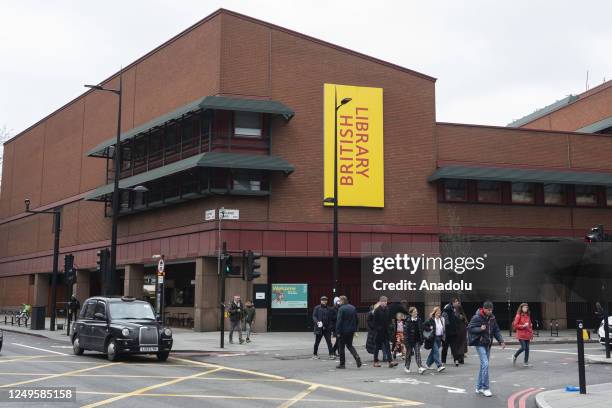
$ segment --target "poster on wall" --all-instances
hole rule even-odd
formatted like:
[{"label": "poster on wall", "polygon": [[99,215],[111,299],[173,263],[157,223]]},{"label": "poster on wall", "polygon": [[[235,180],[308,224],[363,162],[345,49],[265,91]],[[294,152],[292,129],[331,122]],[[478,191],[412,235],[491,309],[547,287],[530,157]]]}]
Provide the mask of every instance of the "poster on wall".
[{"label": "poster on wall", "polygon": [[[331,84],[324,84],[324,198],[334,197],[334,149],[337,153],[338,205],[360,207],[384,207],[384,169],[383,134],[383,89],[379,88]],[[333,202],[328,202],[324,205],[333,205]],[[335,138],[337,131],[337,145]]]},{"label": "poster on wall", "polygon": [[307,284],[272,284],[271,291],[271,308],[276,309],[305,309],[308,307]]}]

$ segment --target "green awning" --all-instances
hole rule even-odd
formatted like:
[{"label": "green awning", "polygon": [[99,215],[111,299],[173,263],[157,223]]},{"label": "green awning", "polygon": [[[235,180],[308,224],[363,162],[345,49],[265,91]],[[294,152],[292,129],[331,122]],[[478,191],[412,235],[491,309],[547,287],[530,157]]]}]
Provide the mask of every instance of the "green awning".
[{"label": "green awning", "polygon": [[[119,188],[130,188],[155,180],[197,167],[240,169],[278,171],[288,174],[294,172],[294,167],[283,159],[277,156],[261,155],[250,155],[234,153],[214,152],[210,152],[193,156],[152,170],[147,172],[123,179],[119,180]],[[113,182],[95,189],[85,197],[85,200],[96,200],[106,195],[112,194],[114,187]]]},{"label": "green awning", "polygon": [[596,133],[605,129],[612,127],[612,117],[611,117],[604,119],[587,126],[581,128],[576,130],[576,132],[591,133]]},{"label": "green awning", "polygon": [[[194,101],[179,108],[125,132],[121,134],[120,139],[122,142],[133,138],[140,134],[161,126],[173,120],[176,120],[185,115],[201,110],[226,110],[265,113],[280,115],[287,120],[291,119],[295,115],[292,110],[280,102],[269,100],[241,99],[216,96],[208,96]],[[112,138],[98,145],[87,152],[87,156],[100,157],[106,157],[108,154],[108,149],[115,145],[116,138]]]},{"label": "green awning", "polygon": [[469,166],[449,165],[438,168],[427,180],[431,182],[441,179],[462,179],[475,180],[529,182],[588,185],[612,185],[612,173],[594,172],[587,172],[567,170],[549,170],[533,169],[498,167],[483,167]]}]

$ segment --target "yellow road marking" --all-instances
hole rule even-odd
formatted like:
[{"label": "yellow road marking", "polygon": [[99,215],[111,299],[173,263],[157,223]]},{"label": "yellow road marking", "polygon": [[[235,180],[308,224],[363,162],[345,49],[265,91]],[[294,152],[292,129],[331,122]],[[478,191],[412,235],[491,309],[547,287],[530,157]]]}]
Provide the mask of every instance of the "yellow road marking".
[{"label": "yellow road marking", "polygon": [[[258,400],[281,401],[291,401],[295,398],[269,397],[259,397],[239,396],[217,395],[182,394],[150,393],[134,395],[133,397],[161,397],[182,398],[205,399],[223,399],[246,400]],[[300,401],[307,402],[332,403],[334,402],[343,403],[385,404],[389,405],[388,401],[364,400],[351,400],[331,399],[305,398]],[[77,394],[92,395],[122,396],[130,393],[107,392],[87,391],[77,391]],[[390,406],[401,406],[405,403],[399,402],[392,402]]]},{"label": "yellow road marking", "polygon": [[293,398],[287,401],[280,405],[279,406],[278,408],[288,408],[295,404],[297,402],[298,402],[307,396],[318,388],[316,385],[311,385],[310,387],[298,394]]},{"label": "yellow road marking", "polygon": [[5,363],[9,362],[22,361],[35,359],[40,358],[42,358],[55,357],[51,355],[35,355],[37,356],[32,356],[13,358],[5,360],[0,360],[0,363]]},{"label": "yellow road marking", "polygon": [[133,396],[141,395],[150,390],[162,387],[171,385],[187,380],[203,376],[210,373],[219,371],[223,369],[222,367],[218,367],[207,371],[176,379],[162,383],[141,388],[131,392],[101,401],[91,404],[85,406],[82,408],[92,408],[112,403],[113,402]]},{"label": "yellow road marking", "polygon": [[5,388],[20,385],[51,379],[61,377],[67,376],[73,374],[84,372],[96,369],[115,365],[121,363],[108,363],[110,364],[105,364],[87,368],[79,370],[71,371],[64,373],[53,374],[47,376],[19,382],[0,386],[0,388]]},{"label": "yellow road marking", "polygon": [[318,387],[341,392],[373,398],[383,399],[387,401],[399,402],[403,405],[422,405],[422,403],[417,401],[408,400],[387,396],[361,391],[351,389],[342,387],[316,383],[302,380],[294,379],[243,369],[229,367],[216,364],[206,363],[198,361],[184,359],[175,357],[170,357],[175,360],[200,365],[207,367],[220,367],[226,370],[257,376],[262,376],[299,384]]}]

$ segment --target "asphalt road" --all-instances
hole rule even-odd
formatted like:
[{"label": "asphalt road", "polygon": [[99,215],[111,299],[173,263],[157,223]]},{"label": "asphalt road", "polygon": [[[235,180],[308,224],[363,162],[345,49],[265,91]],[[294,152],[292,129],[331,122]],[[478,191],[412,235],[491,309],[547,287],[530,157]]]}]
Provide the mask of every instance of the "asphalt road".
[{"label": "asphalt road", "polygon": [[[578,384],[575,345],[554,345],[533,347],[531,358],[532,368],[512,367],[511,356],[514,350],[494,348],[491,369],[493,397],[488,398],[475,394],[473,390],[479,364],[473,352],[469,353],[465,365],[458,368],[450,365],[444,373],[405,374],[401,366],[391,369],[386,367],[374,368],[364,350],[358,349],[366,365],[358,370],[350,359],[346,370],[335,370],[336,362],[325,360],[310,360],[310,350],[296,350],[280,353],[248,353],[220,353],[173,354],[167,362],[159,364],[154,357],[129,357],[112,364],[97,352],[74,357],[66,344],[26,335],[5,333],[4,346],[0,354],[0,391],[26,387],[77,387],[76,403],[39,403],[35,406],[66,407],[82,406],[145,407],[314,407],[324,406],[345,407],[387,407],[421,405],[428,407],[534,407],[534,395],[544,389],[553,389]],[[587,381],[591,384],[610,382],[612,365],[589,365],[587,369]],[[603,354],[602,348],[594,343],[586,346],[586,354]],[[2,406],[34,406],[29,404],[0,404]]]}]

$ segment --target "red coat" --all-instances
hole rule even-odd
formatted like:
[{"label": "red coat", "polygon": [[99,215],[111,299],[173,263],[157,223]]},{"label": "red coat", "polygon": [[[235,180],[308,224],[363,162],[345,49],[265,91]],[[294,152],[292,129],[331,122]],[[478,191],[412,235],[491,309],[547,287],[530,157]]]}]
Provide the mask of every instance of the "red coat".
[{"label": "red coat", "polygon": [[[513,323],[513,327],[515,330],[517,339],[522,340],[532,340],[533,336],[533,331],[531,319],[529,314],[522,313],[518,313],[515,317]],[[526,324],[528,325],[525,328],[524,325]]]}]

